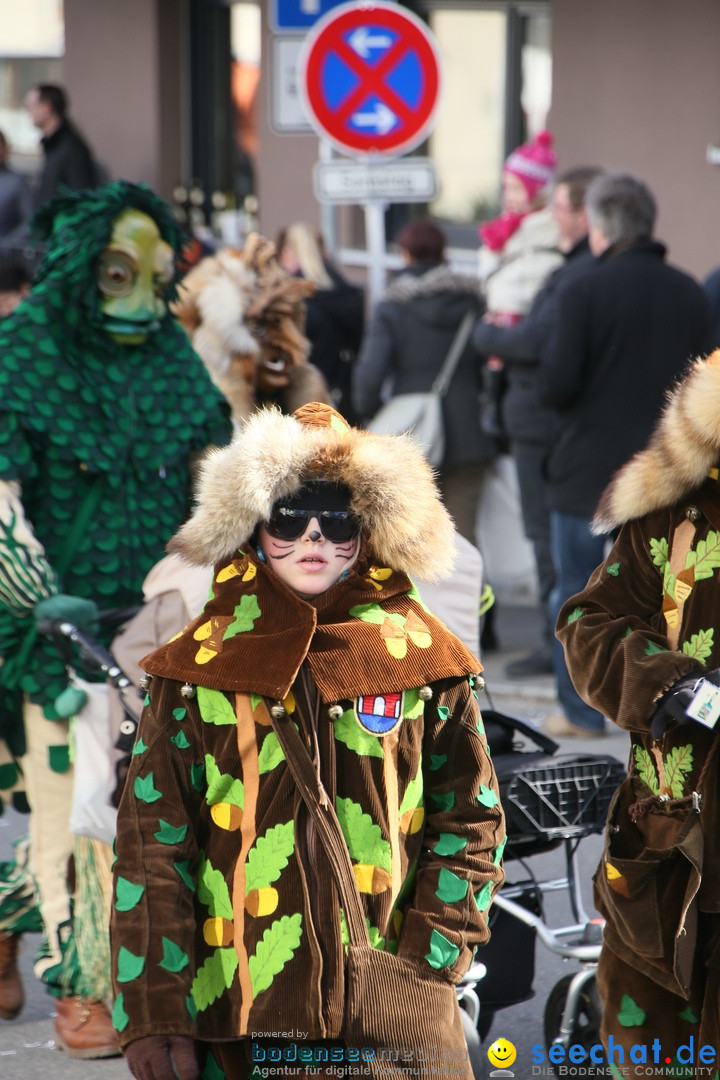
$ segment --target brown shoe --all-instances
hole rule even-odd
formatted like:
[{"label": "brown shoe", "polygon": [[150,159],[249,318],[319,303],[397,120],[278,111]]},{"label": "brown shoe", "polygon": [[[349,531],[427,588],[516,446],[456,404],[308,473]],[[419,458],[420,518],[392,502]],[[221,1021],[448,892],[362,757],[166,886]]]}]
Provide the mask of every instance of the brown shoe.
[{"label": "brown shoe", "polygon": [[70,1058],[89,1059],[119,1056],[121,1052],[107,1006],[102,1002],[93,1001],[76,996],[56,1000],[55,1034],[57,1047],[66,1052]]},{"label": "brown shoe", "polygon": [[0,1017],[7,1020],[12,1020],[19,1014],[23,1007],[25,1000],[23,987],[19,970],[17,964],[17,956],[20,939],[20,935],[0,932]]}]

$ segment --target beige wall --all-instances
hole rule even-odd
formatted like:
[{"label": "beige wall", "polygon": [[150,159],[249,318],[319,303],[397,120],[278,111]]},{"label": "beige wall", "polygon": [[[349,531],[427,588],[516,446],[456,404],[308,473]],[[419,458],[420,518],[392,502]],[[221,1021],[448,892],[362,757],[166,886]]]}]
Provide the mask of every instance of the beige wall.
[{"label": "beige wall", "polygon": [[182,163],[181,124],[187,122],[182,73],[185,68],[181,30],[184,20],[183,0],[125,0],[121,3],[109,3],[96,0],[64,0],[66,41],[65,78],[72,105],[72,116],[91,143],[99,160],[107,167],[112,177],[146,182],[167,198],[176,182],[186,174]]},{"label": "beige wall", "polygon": [[656,235],[669,245],[669,260],[701,277],[720,262],[720,166],[706,163],[706,144],[720,142],[720,66],[716,58],[720,32],[720,2],[712,0],[553,0],[553,98],[551,125],[556,135],[561,168],[587,162],[634,172],[649,184],[660,205]]}]

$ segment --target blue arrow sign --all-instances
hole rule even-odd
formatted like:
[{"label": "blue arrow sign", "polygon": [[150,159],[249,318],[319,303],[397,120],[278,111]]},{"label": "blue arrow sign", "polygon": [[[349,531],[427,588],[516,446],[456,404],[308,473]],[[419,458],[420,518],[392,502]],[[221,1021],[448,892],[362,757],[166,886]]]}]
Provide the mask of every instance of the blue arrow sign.
[{"label": "blue arrow sign", "polygon": [[270,21],[271,29],[276,32],[304,32],[308,30],[323,16],[334,8],[345,2],[345,0],[271,0]]}]

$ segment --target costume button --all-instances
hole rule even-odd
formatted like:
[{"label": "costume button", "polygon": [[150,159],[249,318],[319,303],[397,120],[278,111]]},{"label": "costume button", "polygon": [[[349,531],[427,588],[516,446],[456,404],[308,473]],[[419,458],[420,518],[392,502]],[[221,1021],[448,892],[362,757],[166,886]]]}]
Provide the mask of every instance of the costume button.
[{"label": "costume button", "polygon": [[692,523],[697,524],[702,518],[702,513],[696,506],[691,506],[686,509],[685,515]]}]

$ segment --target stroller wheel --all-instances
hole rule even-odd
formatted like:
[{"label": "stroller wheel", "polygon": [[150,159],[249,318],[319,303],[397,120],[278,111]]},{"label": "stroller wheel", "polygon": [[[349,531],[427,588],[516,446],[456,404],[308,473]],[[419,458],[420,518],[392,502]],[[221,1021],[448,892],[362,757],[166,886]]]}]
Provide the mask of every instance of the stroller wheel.
[{"label": "stroller wheel", "polygon": [[[588,1054],[591,1047],[598,1044],[602,1011],[594,974],[582,986],[569,1040],[569,1045],[581,1045]],[[560,1033],[569,988],[574,976],[570,975],[564,977],[554,986],[547,999],[544,1014],[544,1033],[546,1046],[548,1050]]]}]

